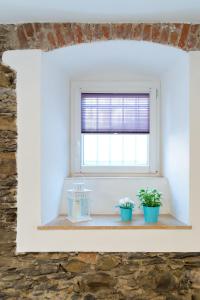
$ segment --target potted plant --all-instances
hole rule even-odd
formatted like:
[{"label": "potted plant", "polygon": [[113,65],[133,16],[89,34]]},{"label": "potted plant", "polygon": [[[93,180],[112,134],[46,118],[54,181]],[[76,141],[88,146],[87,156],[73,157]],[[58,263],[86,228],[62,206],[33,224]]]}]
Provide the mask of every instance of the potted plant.
[{"label": "potted plant", "polygon": [[150,223],[157,223],[158,221],[160,207],[162,204],[161,200],[162,196],[162,195],[159,191],[155,189],[151,189],[147,188],[148,189],[140,189],[137,195],[139,199],[140,203],[140,205],[143,209],[145,222]]},{"label": "potted plant", "polygon": [[131,221],[132,219],[133,210],[134,206],[134,202],[127,197],[124,198],[119,200],[119,204],[120,205],[116,206],[120,208],[120,211],[121,221],[126,222]]}]

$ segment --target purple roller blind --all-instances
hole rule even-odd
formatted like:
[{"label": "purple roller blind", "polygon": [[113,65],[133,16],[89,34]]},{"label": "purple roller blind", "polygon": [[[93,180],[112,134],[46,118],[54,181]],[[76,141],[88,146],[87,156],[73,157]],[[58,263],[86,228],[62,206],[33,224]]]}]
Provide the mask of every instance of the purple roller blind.
[{"label": "purple roller blind", "polygon": [[119,93],[121,94],[113,93],[81,93],[81,132],[84,133],[141,133],[148,134],[150,131],[149,127],[150,109],[150,97],[149,93]]}]

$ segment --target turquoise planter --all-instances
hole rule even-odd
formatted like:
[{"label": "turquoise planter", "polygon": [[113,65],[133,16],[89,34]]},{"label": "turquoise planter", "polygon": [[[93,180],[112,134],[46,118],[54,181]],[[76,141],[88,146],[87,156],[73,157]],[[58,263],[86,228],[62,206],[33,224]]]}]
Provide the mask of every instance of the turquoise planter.
[{"label": "turquoise planter", "polygon": [[132,221],[132,208],[121,208],[120,206],[120,210],[121,220],[124,222]]},{"label": "turquoise planter", "polygon": [[143,206],[144,216],[145,222],[148,223],[157,223],[158,221],[160,207],[159,206],[157,207],[149,207]]}]

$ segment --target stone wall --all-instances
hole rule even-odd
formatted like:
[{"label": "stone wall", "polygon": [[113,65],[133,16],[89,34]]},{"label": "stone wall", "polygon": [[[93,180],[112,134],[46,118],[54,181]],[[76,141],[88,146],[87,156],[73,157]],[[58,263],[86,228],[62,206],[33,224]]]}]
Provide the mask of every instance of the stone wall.
[{"label": "stone wall", "polygon": [[[110,300],[126,299],[143,300],[147,299],[158,300],[200,300],[200,253],[32,253],[15,255],[16,227],[16,193],[17,185],[16,162],[15,158],[17,145],[15,80],[16,74],[9,68],[0,64],[0,299],[22,300],[27,299],[53,299],[57,300],[71,299],[75,300],[82,299],[88,300],[99,299]],[[199,38],[199,25],[167,24],[162,25],[142,24],[101,25],[81,24],[28,24],[24,25],[0,25],[0,55],[7,49],[30,48],[41,48],[45,50],[74,43],[86,41],[86,35],[88,40],[110,39],[112,30],[112,38],[130,38],[130,32],[138,32],[138,38],[145,40],[154,38],[156,25],[158,29],[159,42],[163,41],[188,50],[192,47],[193,50],[200,49]],[[175,31],[170,31],[170,28],[175,28]]]}]

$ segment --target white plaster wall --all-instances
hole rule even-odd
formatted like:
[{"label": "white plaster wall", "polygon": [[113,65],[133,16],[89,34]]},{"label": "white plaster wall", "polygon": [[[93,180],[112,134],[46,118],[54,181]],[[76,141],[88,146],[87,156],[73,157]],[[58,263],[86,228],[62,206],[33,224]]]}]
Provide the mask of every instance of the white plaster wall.
[{"label": "white plaster wall", "polygon": [[40,50],[26,50],[22,51],[9,51],[3,54],[3,61],[17,71],[17,118],[18,138],[17,165],[18,179],[17,202],[18,211],[17,218],[17,251],[24,247],[28,247],[33,244],[37,235],[37,226],[43,222],[45,223],[51,220],[58,214],[62,191],[64,177],[68,175],[68,159],[67,146],[68,119],[67,99],[68,89],[66,80],[60,69],[49,60],[47,55],[44,59]]},{"label": "white plaster wall", "polygon": [[200,249],[200,241],[199,237],[200,229],[200,220],[199,216],[200,206],[199,195],[199,191],[200,179],[199,181],[200,160],[199,156],[200,152],[200,133],[199,135],[200,127],[200,103],[199,98],[200,98],[199,94],[200,82],[200,51],[199,51],[189,53],[190,61],[190,65],[189,69],[190,77],[190,103],[189,107],[190,119],[190,134],[189,138],[190,150],[190,183],[189,181],[190,187],[190,216],[193,228],[196,234],[196,239],[192,240],[195,246]]},{"label": "white plaster wall", "polygon": [[156,188],[162,192],[163,196],[163,205],[161,208],[161,213],[170,213],[171,199],[170,201],[169,187],[167,179],[163,177],[137,177],[133,178],[129,177],[114,177],[108,178],[104,177],[94,178],[88,178],[66,178],[64,184],[64,190],[61,209],[61,214],[66,214],[67,210],[66,200],[67,198],[67,190],[73,188],[73,183],[78,182],[84,182],[86,187],[92,190],[91,195],[91,213],[96,214],[115,214],[120,211],[115,207],[118,203],[119,199],[126,196],[131,198],[135,203],[134,213],[141,213],[138,200],[136,196],[140,188],[144,187],[145,188]]},{"label": "white plaster wall", "polygon": [[[199,167],[200,137],[199,133],[200,123],[199,113],[200,107],[199,97],[200,75],[200,52],[190,53],[190,116],[189,120],[190,124],[190,194],[192,230],[109,230],[65,231],[61,230],[55,231],[41,231],[37,230],[37,226],[41,224],[41,213],[40,209],[41,197],[41,173],[40,169],[41,155],[41,87],[40,83],[41,77],[41,52],[37,50],[30,50],[28,51],[10,51],[4,54],[3,61],[18,70],[17,80],[23,84],[17,84],[18,117],[17,121],[18,131],[18,152],[17,156],[18,178],[18,189],[17,202],[18,208],[17,227],[17,252],[52,251],[134,251],[153,251],[157,252],[162,251],[200,251],[200,242],[199,238],[200,226],[200,222],[199,213],[200,209],[199,192]],[[23,67],[26,72],[22,71]]]},{"label": "white plaster wall", "polygon": [[21,51],[9,51],[4,53],[3,58],[3,62],[7,64],[17,71],[17,128],[18,132],[17,147],[17,167],[18,177],[17,200],[17,250],[23,248],[29,248],[29,246],[34,244],[34,240],[37,239],[37,233],[36,229],[38,222],[41,223],[41,51],[37,50],[25,50]]},{"label": "white plaster wall", "polygon": [[162,171],[164,176],[168,178],[171,192],[172,202],[172,213],[180,220],[186,223],[190,223],[189,214],[189,58],[187,52],[186,54],[178,58],[172,67],[166,72],[162,78],[161,91],[161,125],[162,129],[161,133],[162,139]]},{"label": "white plaster wall", "polygon": [[56,63],[66,71],[66,74],[70,74],[70,79],[77,80],[90,80],[88,79],[94,80],[98,79],[103,80],[130,80],[136,78],[159,79],[164,72],[170,67],[173,67],[174,62],[178,56],[184,56],[184,51],[171,47],[165,45],[142,41],[115,40],[113,41],[100,41],[98,42],[75,45],[51,51],[48,54]]},{"label": "white plaster wall", "polygon": [[[160,75],[177,56],[177,52],[181,55],[181,51],[168,47],[167,49],[162,45],[158,45],[151,43],[142,42],[142,43],[127,41],[110,41],[108,42],[101,42],[92,44],[85,44],[72,47],[68,47],[64,49],[59,49],[49,53],[50,57],[59,65],[61,65],[65,71],[65,76],[71,80],[106,81],[122,81],[120,82],[143,81],[156,82],[159,86],[160,79]],[[149,178],[151,177],[131,178],[100,178],[95,178],[81,179],[65,178],[64,189],[60,211],[61,214],[66,214],[67,210],[66,205],[66,192],[68,188],[71,188],[74,181],[84,181],[87,187],[93,190],[91,196],[92,200],[91,205],[91,212],[99,214],[103,213],[111,214],[116,212],[115,206],[120,198],[128,195],[136,201],[136,194],[141,187],[155,187],[163,193],[163,206],[160,213],[169,213],[171,206],[168,182],[166,178],[159,177]],[[141,213],[137,204],[136,206],[135,213]],[[157,64],[154,63],[157,58]]]},{"label": "white plaster wall", "polygon": [[53,1],[55,0],[41,1],[37,0],[33,1],[19,0],[15,1],[4,1],[1,3],[0,18],[0,22],[5,24],[37,22],[76,22],[80,23],[84,22],[89,23],[97,22],[104,23],[109,23],[114,22],[119,23],[123,22],[128,23],[135,22],[151,22],[155,23],[166,22],[178,22],[199,23],[200,7],[199,1],[195,0],[175,0],[171,1],[149,0],[132,1],[132,0],[119,1],[113,0],[104,0],[98,1],[84,0],[61,0]]},{"label": "white plaster wall", "polygon": [[63,180],[69,173],[69,161],[68,157],[69,155],[67,146],[69,145],[69,128],[68,124],[69,118],[69,84],[63,71],[52,59],[52,57],[43,52],[41,64],[42,68],[41,89],[41,181],[42,203],[41,201],[42,209],[42,224],[49,222],[57,216],[59,212],[63,184]]}]

